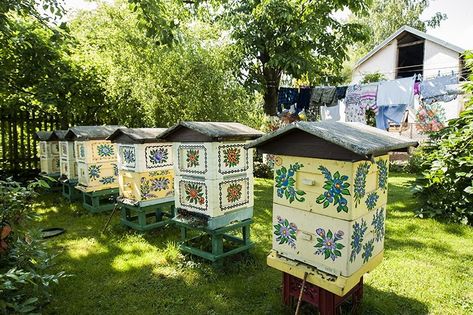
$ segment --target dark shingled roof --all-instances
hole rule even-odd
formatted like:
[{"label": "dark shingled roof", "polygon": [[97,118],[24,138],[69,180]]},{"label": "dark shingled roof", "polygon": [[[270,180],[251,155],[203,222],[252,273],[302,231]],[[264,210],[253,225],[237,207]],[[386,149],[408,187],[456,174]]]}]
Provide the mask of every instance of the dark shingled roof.
[{"label": "dark shingled roof", "polygon": [[157,138],[160,134],[164,132],[168,128],[119,128],[111,135],[106,139],[113,141],[119,139],[119,137],[123,135],[127,136],[135,143],[139,143],[154,142],[158,141]]},{"label": "dark shingled roof", "polygon": [[43,141],[47,141],[51,140],[52,131],[44,131],[42,130],[35,133],[34,138],[37,140]]},{"label": "dark shingled roof", "polygon": [[68,130],[57,130],[53,131],[51,136],[50,139],[52,140],[56,140],[61,141],[65,140],[65,136]]},{"label": "dark shingled roof", "polygon": [[86,141],[87,140],[103,140],[110,136],[114,132],[119,128],[124,128],[124,126],[110,125],[104,126],[79,126],[71,127],[66,134],[65,139],[68,140]]},{"label": "dark shingled roof", "polygon": [[[234,140],[249,140],[261,137],[264,133],[242,124],[234,122],[181,122],[168,129],[159,136],[158,139],[167,139],[172,135],[176,134],[179,130],[187,129],[193,132],[198,133],[206,137],[211,141]],[[180,141],[179,136],[172,139],[175,141]]]},{"label": "dark shingled roof", "polygon": [[412,146],[417,146],[419,142],[360,123],[320,121],[322,122],[299,122],[289,125],[274,132],[266,135],[248,144],[247,148],[257,148],[262,145],[280,139],[287,133],[293,130],[300,130],[344,148],[362,156],[378,155]]}]

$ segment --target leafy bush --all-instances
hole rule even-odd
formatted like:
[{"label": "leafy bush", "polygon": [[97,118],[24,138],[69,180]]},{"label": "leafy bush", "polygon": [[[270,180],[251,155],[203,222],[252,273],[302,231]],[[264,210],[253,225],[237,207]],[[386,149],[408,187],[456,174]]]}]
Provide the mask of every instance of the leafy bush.
[{"label": "leafy bush", "polygon": [[51,283],[57,283],[60,278],[66,275],[62,272],[48,275],[47,270],[51,265],[52,256],[47,253],[38,233],[28,229],[28,223],[36,216],[32,207],[32,200],[36,194],[34,188],[48,186],[43,180],[32,183],[25,187],[14,181],[8,179],[0,182],[0,233],[2,237],[0,251],[0,310],[1,314],[16,313],[30,313],[39,309],[49,298],[48,289]]},{"label": "leafy bush", "polygon": [[420,149],[419,155],[421,159],[420,167],[423,171],[421,177],[417,179],[416,193],[421,202],[421,206],[416,213],[421,217],[440,217],[466,224],[473,224],[473,209],[471,205],[473,201],[473,158],[472,154],[473,144],[473,108],[461,113],[460,118],[451,120],[446,128],[430,135],[430,141]]}]

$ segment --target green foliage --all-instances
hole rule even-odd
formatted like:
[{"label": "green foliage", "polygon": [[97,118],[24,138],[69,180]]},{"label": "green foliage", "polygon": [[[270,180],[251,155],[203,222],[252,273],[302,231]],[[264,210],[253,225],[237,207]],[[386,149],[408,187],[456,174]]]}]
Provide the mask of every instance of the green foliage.
[{"label": "green foliage", "polygon": [[386,80],[386,76],[383,74],[379,72],[375,72],[373,73],[369,73],[364,75],[360,83],[363,84],[377,82],[384,80]]},{"label": "green foliage", "polygon": [[33,188],[40,187],[47,187],[46,183],[40,180],[25,187],[14,181],[8,179],[0,182],[0,204],[1,216],[0,232],[12,229],[12,234],[2,233],[2,243],[0,249],[0,310],[1,314],[16,313],[30,313],[39,309],[50,297],[48,290],[52,283],[58,283],[59,279],[65,276],[63,272],[52,274],[46,273],[51,264],[52,256],[47,253],[37,234],[28,229],[28,225],[35,216],[32,206],[32,199],[36,194]]}]

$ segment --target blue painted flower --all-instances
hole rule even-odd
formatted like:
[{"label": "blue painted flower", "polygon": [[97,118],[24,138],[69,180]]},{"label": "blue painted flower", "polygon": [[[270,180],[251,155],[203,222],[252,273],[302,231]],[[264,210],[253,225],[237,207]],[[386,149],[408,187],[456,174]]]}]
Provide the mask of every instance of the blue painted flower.
[{"label": "blue painted flower", "polygon": [[344,232],[340,230],[333,234],[330,228],[326,234],[323,228],[316,229],[316,234],[321,236],[317,238],[317,242],[315,246],[316,250],[314,254],[319,255],[319,254],[324,255],[324,259],[330,258],[333,262],[338,257],[342,255],[340,250],[346,246],[337,242],[343,239]]},{"label": "blue painted flower", "polygon": [[361,252],[364,235],[367,229],[367,224],[365,220],[361,218],[361,224],[357,222],[353,225],[353,232],[352,236],[351,247],[350,262],[353,262],[356,258],[357,255]]},{"label": "blue painted flower", "polygon": [[170,181],[169,179],[164,177],[159,177],[161,178],[153,179],[151,180],[152,186],[152,190],[157,191],[165,190],[169,188]]},{"label": "blue painted flower", "polygon": [[289,223],[288,219],[281,218],[279,215],[277,218],[278,223],[274,226],[275,230],[273,234],[276,236],[276,241],[280,244],[284,244],[286,243],[291,246],[291,248],[295,249],[296,247],[297,233],[298,229],[296,225],[293,223]]},{"label": "blue painted flower", "polygon": [[373,226],[375,235],[375,239],[378,243],[379,242],[383,239],[385,234],[384,217],[384,208],[379,208],[373,216],[373,220],[371,224]]},{"label": "blue painted flower", "polygon": [[349,188],[350,184],[346,182],[348,180],[348,176],[344,175],[340,175],[338,171],[332,175],[330,171],[325,167],[321,165],[319,169],[325,177],[325,183],[323,187],[325,190],[316,200],[317,203],[323,205],[323,208],[327,208],[330,204],[337,205],[336,212],[348,212],[347,199],[342,195],[350,195]]},{"label": "blue painted flower", "polygon": [[363,262],[365,263],[372,257],[374,249],[374,244],[373,246],[374,240],[372,239],[363,245],[363,249],[364,251],[362,254]]},{"label": "blue painted flower", "polygon": [[281,198],[283,197],[284,191],[282,188],[278,188],[277,191],[277,196]]},{"label": "blue painted flower", "polygon": [[101,165],[90,165],[88,169],[89,174],[89,178],[92,180],[94,180],[100,178],[101,169]]},{"label": "blue painted flower", "polygon": [[355,173],[354,190],[354,195],[355,207],[359,204],[361,200],[365,195],[366,178],[370,168],[371,164],[367,162],[365,162],[360,164],[357,168],[356,175]]},{"label": "blue painted flower", "polygon": [[136,160],[135,155],[134,148],[123,148],[123,161],[124,159],[125,163],[130,164],[135,163]]},{"label": "blue painted flower", "polygon": [[97,146],[97,152],[100,157],[109,157],[114,155],[114,152],[113,145],[105,144],[101,144]]},{"label": "blue painted flower", "polygon": [[99,180],[99,182],[100,182],[105,185],[106,184],[111,184],[115,182],[115,178],[112,176],[107,176],[109,177],[104,177]]},{"label": "blue painted flower", "polygon": [[385,192],[386,192],[387,187],[388,169],[388,161],[386,160],[379,160],[376,162],[378,169],[378,188],[382,189],[384,193]]},{"label": "blue painted flower", "polygon": [[305,197],[300,197],[306,194],[304,191],[295,189],[295,185],[296,181],[293,177],[296,171],[300,170],[303,166],[302,164],[296,163],[294,165],[290,165],[288,170],[284,166],[275,171],[275,186],[277,189],[277,197],[281,198],[285,197],[291,204],[295,200],[301,202],[305,201]]},{"label": "blue painted flower", "polygon": [[370,192],[367,197],[365,202],[368,209],[368,210],[372,210],[376,207],[377,201],[379,198],[377,192]]},{"label": "blue painted flower", "polygon": [[167,162],[168,158],[168,151],[164,148],[157,148],[159,149],[154,149],[150,150],[148,157],[152,164],[162,164]]}]

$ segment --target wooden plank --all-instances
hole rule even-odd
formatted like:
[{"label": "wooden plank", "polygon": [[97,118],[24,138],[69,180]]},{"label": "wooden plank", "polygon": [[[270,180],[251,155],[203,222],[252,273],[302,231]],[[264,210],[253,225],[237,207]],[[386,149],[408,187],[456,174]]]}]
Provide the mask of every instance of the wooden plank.
[{"label": "wooden plank", "polygon": [[25,145],[24,140],[25,142],[24,131],[24,125],[26,124],[25,113],[26,112],[22,111],[20,113],[19,111],[19,116],[20,140],[20,154],[21,158],[19,162],[20,162],[20,165],[19,165],[22,169],[26,169],[27,159],[26,155],[25,154]]},{"label": "wooden plank", "polygon": [[1,140],[2,160],[2,166],[3,170],[5,168],[4,164],[6,163],[6,154],[7,150],[6,139],[6,117],[3,111],[0,112],[1,126]]},{"label": "wooden plank", "polygon": [[33,135],[36,131],[37,122],[36,119],[36,113],[33,109],[32,114],[32,126],[31,124],[32,130],[31,134],[33,146],[33,166],[35,169],[39,169],[39,161],[37,155],[38,154],[37,149],[37,142]]},{"label": "wooden plank", "polygon": [[27,163],[26,167],[29,169],[32,169],[32,158],[31,151],[32,153],[31,143],[31,139],[32,135],[31,131],[31,127],[30,112],[27,111],[25,114],[26,120],[25,122],[26,126],[26,136],[27,156]]}]

